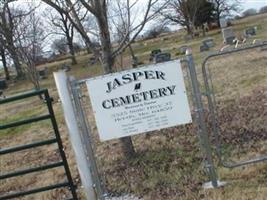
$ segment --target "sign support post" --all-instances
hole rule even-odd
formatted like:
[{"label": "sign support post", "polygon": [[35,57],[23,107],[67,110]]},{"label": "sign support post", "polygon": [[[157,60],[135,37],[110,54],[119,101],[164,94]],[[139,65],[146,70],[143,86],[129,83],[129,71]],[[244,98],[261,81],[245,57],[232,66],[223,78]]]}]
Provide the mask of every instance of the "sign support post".
[{"label": "sign support post", "polygon": [[220,186],[218,181],[217,176],[212,157],[212,153],[211,146],[209,142],[205,120],[204,113],[203,105],[198,81],[194,62],[192,54],[192,49],[187,49],[186,52],[186,59],[188,63],[189,70],[191,82],[193,93],[193,100],[196,113],[196,120],[198,124],[198,133],[201,146],[202,150],[204,154],[205,162],[205,167],[211,182],[206,183],[204,184],[204,188],[215,188]]},{"label": "sign support post", "polygon": [[81,138],[80,138],[78,122],[75,116],[76,116],[74,108],[72,103],[71,96],[68,86],[68,80],[65,72],[63,71],[58,71],[60,72],[55,72],[54,75],[55,80],[57,89],[61,100],[64,113],[64,115],[67,127],[68,127],[70,139],[75,155],[77,161],[77,165],[84,190],[86,195],[86,199],[89,200],[97,200],[92,179],[92,176],[90,168],[91,168],[87,161],[86,155],[84,151]]},{"label": "sign support post", "polygon": [[74,77],[70,77],[70,82],[71,92],[73,96],[73,101],[76,112],[76,116],[77,116],[81,131],[81,134],[80,134],[85,151],[87,159],[87,161],[91,167],[91,174],[97,196],[99,200],[105,200],[108,195],[107,194],[104,186],[102,182],[101,177],[98,170],[96,161],[92,145],[93,144],[91,134],[91,130],[89,122],[87,120],[86,115],[83,109],[81,99],[82,97],[80,85],[79,85]]}]

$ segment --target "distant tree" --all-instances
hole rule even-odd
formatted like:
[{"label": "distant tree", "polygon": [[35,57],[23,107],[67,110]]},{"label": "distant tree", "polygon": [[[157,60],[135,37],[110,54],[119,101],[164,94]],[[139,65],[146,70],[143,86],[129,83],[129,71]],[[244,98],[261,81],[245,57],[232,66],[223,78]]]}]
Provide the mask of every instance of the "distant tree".
[{"label": "distant tree", "polygon": [[241,3],[240,0],[212,0],[211,2],[215,3],[214,4],[215,14],[218,27],[220,27],[220,18],[222,18],[224,16],[230,16],[234,12],[240,11],[240,7]]},{"label": "distant tree", "polygon": [[[161,16],[162,16],[164,21],[167,22],[175,23],[181,26],[186,28],[188,34],[194,35],[193,34],[194,30],[194,26],[200,22],[201,21],[202,23],[202,20],[198,20],[198,16],[202,16],[203,14],[199,12],[202,11],[200,8],[204,6],[202,5],[207,3],[207,1],[205,0],[170,0],[164,7],[160,12]],[[163,4],[166,1],[162,1]],[[204,20],[204,17],[200,18]]]},{"label": "distant tree", "polygon": [[82,45],[81,44],[77,42],[73,42],[73,49],[75,53],[78,52],[83,49]]},{"label": "distant tree", "polygon": [[242,13],[243,17],[245,17],[251,16],[257,14],[257,10],[252,8],[246,10]]},{"label": "distant tree", "polygon": [[6,57],[6,52],[5,48],[1,45],[0,46],[0,51],[1,59],[3,66],[5,74],[5,76],[6,80],[10,80],[10,74],[7,66]]},{"label": "distant tree", "polygon": [[37,63],[41,61],[42,59],[44,41],[46,36],[44,29],[45,26],[42,22],[42,18],[38,14],[35,8],[30,7],[27,9],[31,10],[30,14],[25,17],[16,28],[18,34],[17,43],[17,50],[20,60],[23,65],[23,69],[28,79],[33,84],[35,89],[40,89],[39,76],[36,67]]},{"label": "distant tree", "polygon": [[66,38],[63,37],[59,39],[55,39],[51,45],[51,48],[55,54],[66,54],[68,52],[68,48]]},{"label": "distant tree", "polygon": [[200,4],[200,5],[196,14],[195,24],[193,24],[197,27],[201,27],[203,34],[204,37],[206,32],[204,24],[208,24],[214,21],[215,20],[215,16],[214,11],[215,10],[214,5],[213,3],[206,1],[202,1]]},{"label": "distant tree", "polygon": [[17,35],[15,31],[16,27],[17,27],[21,20],[27,13],[17,7],[12,7],[11,9],[9,3],[12,1],[3,1],[1,6],[0,15],[0,45],[2,45],[9,53],[13,61],[17,74],[17,78],[22,78],[25,76],[24,75],[21,64],[19,60],[18,54],[16,48],[16,39]]},{"label": "distant tree", "polygon": [[151,28],[144,33],[144,37],[147,39],[155,38],[159,36],[160,34],[170,32],[170,29],[164,24],[160,25],[161,26],[155,25],[151,27]]},{"label": "distant tree", "polygon": [[234,16],[234,20],[238,20],[242,18],[243,17],[239,15],[235,15],[237,16]]},{"label": "distant tree", "polygon": [[259,13],[267,13],[267,6],[264,6],[259,9]]},{"label": "distant tree", "polygon": [[70,23],[68,17],[63,13],[59,13],[53,14],[53,10],[51,13],[50,11],[50,20],[52,27],[52,28],[57,29],[59,30],[54,32],[54,33],[59,35],[63,35],[64,36],[66,40],[66,44],[69,50],[70,55],[71,53],[72,64],[77,64],[76,58],[75,57],[75,53],[73,44],[74,34],[74,28],[72,23]]},{"label": "distant tree", "polygon": [[[110,12],[111,12],[113,16],[110,20],[112,24],[113,28],[112,34],[116,42],[120,43],[124,40],[124,36],[128,33],[128,38],[125,40],[129,41],[132,30],[132,25],[128,23],[130,23],[132,19],[130,18],[132,18],[129,7],[130,1],[120,0],[114,0],[110,5]],[[131,44],[129,44],[128,48],[129,48],[132,60],[133,62],[137,59]],[[120,59],[120,66],[124,68],[123,61],[123,52],[119,55]],[[135,67],[136,64],[132,62],[132,63]]]}]

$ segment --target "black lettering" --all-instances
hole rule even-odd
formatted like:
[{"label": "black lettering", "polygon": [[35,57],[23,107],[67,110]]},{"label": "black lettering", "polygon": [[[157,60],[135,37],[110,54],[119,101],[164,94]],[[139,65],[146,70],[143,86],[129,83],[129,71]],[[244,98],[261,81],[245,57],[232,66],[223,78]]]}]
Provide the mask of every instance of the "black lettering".
[{"label": "black lettering", "polygon": [[133,75],[134,81],[138,80],[139,77],[144,75],[143,74],[142,72],[133,72]]},{"label": "black lettering", "polygon": [[110,93],[112,89],[111,86],[111,82],[108,82],[107,84],[108,90],[105,91],[108,93]]},{"label": "black lettering", "polygon": [[132,96],[134,104],[136,102],[141,102],[142,100],[140,98],[139,94],[133,94]]},{"label": "black lettering", "polygon": [[166,88],[160,88],[159,90],[159,94],[162,98],[162,96],[167,96],[167,92],[166,94],[167,90]]},{"label": "black lettering", "polygon": [[142,92],[143,97],[145,101],[148,99],[149,92],[145,91],[146,92]]},{"label": "black lettering", "polygon": [[160,71],[156,71],[157,80],[158,79],[159,79],[165,80],[165,76],[164,78],[165,74],[165,73]]},{"label": "black lettering", "polygon": [[127,84],[132,82],[131,74],[126,74],[122,76],[122,80],[124,80],[123,83],[123,84]]},{"label": "black lettering", "polygon": [[173,86],[170,86],[166,88],[170,91],[170,95],[173,95],[174,93],[174,91],[176,87],[174,84]]},{"label": "black lettering", "polygon": [[152,70],[148,71],[144,71],[145,77],[145,79],[155,79],[154,72],[155,71],[150,71]]},{"label": "black lettering", "polygon": [[154,89],[156,90],[152,90],[148,91],[150,92],[151,99],[159,98],[158,91],[159,90]]},{"label": "black lettering", "polygon": [[120,105],[120,100],[117,98],[113,98],[115,99],[111,99],[112,107],[119,107]]},{"label": "black lettering", "polygon": [[103,108],[108,109],[112,108],[110,107],[112,106],[107,106],[107,103],[110,103],[110,100],[106,100],[102,102],[102,104]]},{"label": "black lettering", "polygon": [[115,78],[113,82],[113,89],[117,89],[115,88],[118,87],[122,85],[119,80]]},{"label": "black lettering", "polygon": [[120,101],[124,104],[122,105],[129,104],[131,103],[130,96],[125,96],[127,97],[120,97]]}]

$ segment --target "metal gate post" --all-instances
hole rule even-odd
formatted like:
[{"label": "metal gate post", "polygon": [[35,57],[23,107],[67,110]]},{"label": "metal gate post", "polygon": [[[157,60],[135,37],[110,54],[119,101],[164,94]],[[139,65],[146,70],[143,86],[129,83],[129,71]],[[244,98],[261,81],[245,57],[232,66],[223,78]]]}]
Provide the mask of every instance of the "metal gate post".
[{"label": "metal gate post", "polygon": [[91,171],[90,169],[91,165],[88,165],[87,159],[83,147],[79,132],[79,128],[77,120],[75,116],[75,111],[72,103],[70,91],[69,92],[67,77],[65,72],[64,71],[60,71],[58,72],[54,72],[54,76],[58,92],[61,100],[64,113],[65,120],[68,128],[72,146],[74,151],[77,162],[77,165],[84,190],[86,194],[87,200],[97,200],[93,184]]},{"label": "metal gate post", "polygon": [[101,177],[99,173],[93,148],[93,143],[91,135],[91,128],[86,116],[85,112],[84,112],[81,100],[82,96],[82,94],[80,86],[77,82],[74,77],[70,77],[70,86],[71,92],[73,96],[73,101],[74,107],[76,111],[76,115],[80,126],[81,131],[80,135],[84,146],[83,146],[87,155],[87,160],[90,164],[91,168],[91,172],[94,185],[97,194],[97,198],[101,200],[105,200],[107,196],[107,194],[103,183],[102,182]]},{"label": "metal gate post", "polygon": [[186,52],[186,59],[188,63],[188,65],[193,93],[193,99],[196,115],[196,119],[198,126],[198,133],[201,146],[203,153],[205,157],[205,161],[204,166],[207,172],[211,182],[207,183],[204,184],[204,188],[217,187],[219,187],[219,183],[217,179],[217,176],[213,161],[212,155],[212,151],[207,132],[207,127],[205,121],[203,106],[199,84],[197,79],[197,75],[193,58],[192,53],[192,49],[187,49]]},{"label": "metal gate post", "polygon": [[48,91],[46,90],[44,93],[47,106],[49,113],[51,117],[51,121],[58,144],[59,152],[62,158],[62,162],[63,161],[66,174],[68,180],[70,184],[70,191],[72,192],[73,198],[73,199],[77,200],[78,198],[76,192],[76,191],[72,178],[70,170],[68,165],[66,156],[64,150],[63,144],[61,139],[58,127],[55,116],[54,111],[52,105],[52,100],[49,95]]}]

